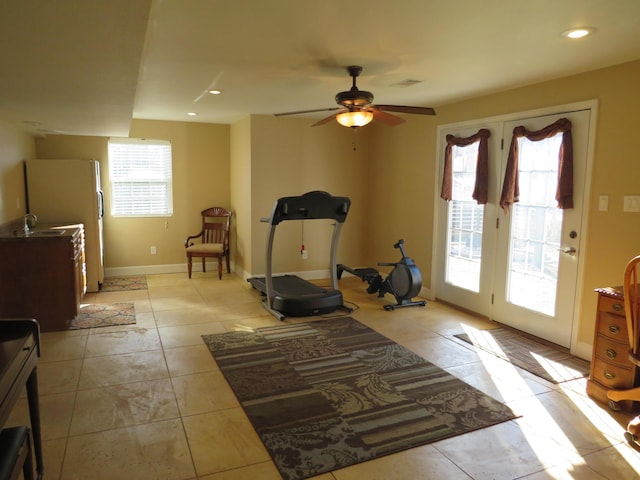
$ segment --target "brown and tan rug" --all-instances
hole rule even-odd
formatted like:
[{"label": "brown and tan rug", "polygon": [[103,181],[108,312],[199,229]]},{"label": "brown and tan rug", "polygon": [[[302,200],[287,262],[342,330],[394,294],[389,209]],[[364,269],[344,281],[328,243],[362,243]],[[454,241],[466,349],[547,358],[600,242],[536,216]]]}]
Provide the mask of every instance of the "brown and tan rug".
[{"label": "brown and tan rug", "polygon": [[70,322],[69,329],[83,329],[132,324],[136,323],[135,309],[133,303],[115,303],[113,304],[90,304],[82,306],[78,315]]},{"label": "brown and tan rug", "polygon": [[538,341],[508,329],[499,328],[487,330],[482,330],[469,334],[460,334],[454,336],[472,345],[507,361],[533,374],[553,383],[559,383],[584,377],[589,374],[590,362],[574,356],[561,347]]},{"label": "brown and tan rug", "polygon": [[146,278],[143,274],[142,276],[129,276],[109,277],[105,278],[102,286],[100,290],[102,292],[127,291],[130,290],[147,290],[148,288]]},{"label": "brown and tan rug", "polygon": [[284,479],[302,479],[399,451],[479,429],[515,418],[513,412],[506,406],[350,317],[208,335],[202,337]]}]

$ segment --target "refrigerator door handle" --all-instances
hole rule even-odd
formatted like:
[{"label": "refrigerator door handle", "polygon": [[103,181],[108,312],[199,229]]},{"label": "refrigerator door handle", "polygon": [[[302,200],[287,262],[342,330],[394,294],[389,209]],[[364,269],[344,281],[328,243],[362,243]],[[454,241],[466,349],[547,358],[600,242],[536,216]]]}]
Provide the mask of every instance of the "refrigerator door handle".
[{"label": "refrigerator door handle", "polygon": [[98,215],[99,213],[99,218],[103,218],[104,216],[104,194],[102,190],[100,190],[98,191],[99,197],[99,209]]}]

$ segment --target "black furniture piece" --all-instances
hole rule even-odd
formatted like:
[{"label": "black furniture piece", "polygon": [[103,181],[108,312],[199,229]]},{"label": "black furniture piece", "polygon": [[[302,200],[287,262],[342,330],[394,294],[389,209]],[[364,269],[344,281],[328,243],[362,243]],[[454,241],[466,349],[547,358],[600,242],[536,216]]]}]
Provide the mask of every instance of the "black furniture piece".
[{"label": "black furniture piece", "polygon": [[[33,440],[37,474],[39,480],[43,478],[43,466],[37,376],[37,361],[40,354],[40,345],[39,326],[36,320],[30,319],[0,319],[0,428],[4,426],[22,390],[26,386],[30,417],[31,429]],[[11,445],[23,438],[24,431],[9,431],[7,440]],[[0,456],[5,455],[5,451],[0,449]]]},{"label": "black furniture piece", "polygon": [[[248,279],[254,288],[261,291],[265,298],[262,305],[273,315],[282,321],[287,316],[300,316],[326,314],[340,308],[351,310],[343,304],[342,295],[338,288],[336,270],[336,262],[337,248],[340,232],[349,210],[351,201],[348,197],[335,197],[326,192],[312,191],[299,196],[281,198],[276,201],[270,218],[260,220],[270,223],[266,253],[266,268],[265,277],[253,277]],[[272,276],[272,258],[274,237],[277,225],[284,221],[297,220],[313,220],[315,219],[331,219],[336,221],[332,235],[329,270],[331,277],[331,289],[325,289],[294,275]]]},{"label": "black furniture piece", "polygon": [[17,480],[22,470],[24,480],[33,480],[33,465],[31,453],[31,441],[28,427],[22,426],[3,429],[0,433],[0,480]]}]

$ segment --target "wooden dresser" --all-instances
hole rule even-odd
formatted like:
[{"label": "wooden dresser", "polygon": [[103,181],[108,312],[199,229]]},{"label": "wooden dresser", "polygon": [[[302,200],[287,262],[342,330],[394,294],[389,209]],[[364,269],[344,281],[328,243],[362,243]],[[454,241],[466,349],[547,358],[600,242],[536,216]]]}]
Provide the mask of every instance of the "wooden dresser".
[{"label": "wooden dresser", "polygon": [[[590,377],[587,383],[587,393],[595,399],[604,403],[608,403],[606,392],[610,389],[627,389],[640,385],[640,368],[636,367],[628,358],[629,345],[622,287],[607,287],[596,289],[598,300]],[[619,402],[620,409],[631,412],[634,408],[634,402],[628,401]]]}]

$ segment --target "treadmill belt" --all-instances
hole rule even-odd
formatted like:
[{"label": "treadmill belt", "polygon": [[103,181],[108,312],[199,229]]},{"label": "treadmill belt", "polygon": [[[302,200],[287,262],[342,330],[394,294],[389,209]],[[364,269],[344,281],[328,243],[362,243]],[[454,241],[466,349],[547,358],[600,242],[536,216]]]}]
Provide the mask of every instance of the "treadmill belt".
[{"label": "treadmill belt", "polygon": [[[301,296],[311,294],[327,292],[327,290],[309,282],[295,275],[272,276],[273,288],[275,293],[279,295],[286,294],[286,296]],[[266,285],[264,277],[253,277],[248,280],[255,289],[259,290],[262,294],[266,294]]]},{"label": "treadmill belt", "polygon": [[[341,291],[332,289],[325,289],[294,275],[272,276],[273,286],[273,297],[270,304],[264,303],[270,311],[279,313],[285,316],[296,316],[319,315],[329,313],[344,306]],[[252,286],[266,296],[266,288],[265,277],[248,279]],[[265,298],[265,303],[269,300]]]}]

